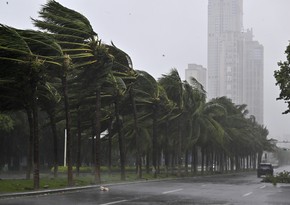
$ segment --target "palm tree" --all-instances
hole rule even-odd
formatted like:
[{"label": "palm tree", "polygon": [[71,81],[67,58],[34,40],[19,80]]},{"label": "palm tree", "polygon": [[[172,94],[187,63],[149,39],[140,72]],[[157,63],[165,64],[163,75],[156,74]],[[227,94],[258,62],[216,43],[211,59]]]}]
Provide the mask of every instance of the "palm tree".
[{"label": "palm tree", "polygon": [[157,82],[151,75],[144,71],[137,71],[139,75],[135,83],[133,88],[135,93],[135,99],[137,107],[141,110],[141,113],[145,112],[142,117],[142,122],[139,124],[147,124],[143,121],[151,119],[152,120],[151,125],[151,129],[150,133],[152,133],[152,159],[153,171],[154,177],[157,177],[157,151],[158,147],[157,143],[158,131],[158,120],[163,103],[166,104],[165,100],[167,99],[166,94],[162,89],[162,88]]},{"label": "palm tree", "polygon": [[[199,105],[202,101],[200,100],[200,96],[206,92],[202,89],[202,85],[195,79],[193,78],[191,79],[193,86],[191,85],[187,82],[186,81],[183,83],[184,91],[183,99],[184,103],[183,122],[183,126],[184,128],[182,134],[184,137],[183,146],[181,146],[185,148],[185,170],[186,174],[188,173],[189,153],[196,141],[194,140],[195,138],[193,127],[193,123],[196,111],[197,111]],[[201,92],[197,87],[199,84],[199,88],[203,90]],[[197,158],[195,157],[197,156],[193,155],[193,159]]]},{"label": "palm tree", "polygon": [[119,150],[120,155],[121,175],[121,180],[125,180],[125,160],[126,162],[125,152],[124,148],[125,148],[124,142],[124,138],[122,126],[123,122],[120,111],[120,103],[126,92],[127,88],[123,80],[119,77],[115,76],[111,73],[108,77],[109,77],[109,79],[105,84],[103,91],[104,92],[111,95],[114,107],[114,114],[115,124],[116,130],[118,134]]},{"label": "palm tree", "polygon": [[[231,161],[231,169],[233,170],[235,165],[237,171],[242,167],[244,169],[249,166],[248,158],[252,158],[253,153],[258,153],[258,156],[260,156],[264,149],[271,148],[271,144],[266,138],[268,134],[267,129],[260,125],[256,123],[253,116],[250,116],[250,118],[247,118],[248,111],[246,109],[246,105],[236,105],[229,99],[225,97],[213,99],[213,101],[223,106],[226,111],[226,115],[221,116],[216,118],[222,126],[225,132],[223,147],[224,152],[230,157]],[[263,135],[263,137],[260,136]]]},{"label": "palm tree", "polygon": [[105,45],[108,49],[108,51],[114,58],[111,70],[107,77],[106,81],[102,87],[102,91],[106,97],[111,99],[111,102],[114,106],[114,113],[115,125],[118,135],[119,147],[121,170],[121,179],[125,181],[125,162],[126,160],[123,127],[121,107],[121,103],[125,98],[127,92],[132,85],[135,80],[137,75],[132,66],[132,62],[130,57],[127,53],[116,47],[112,42],[112,45]]},{"label": "palm tree", "polygon": [[24,98],[28,101],[21,101],[22,107],[27,109],[30,123],[31,132],[31,136],[33,136],[34,154],[34,188],[39,189],[39,146],[38,123],[38,86],[45,84],[45,76],[44,72],[45,66],[44,62],[48,63],[52,63],[48,57],[43,56],[44,52],[50,49],[54,46],[51,40],[45,37],[45,35],[39,32],[21,30],[17,30],[3,25],[0,25],[0,32],[1,37],[0,46],[0,59],[6,66],[1,67],[2,71],[1,72],[9,79],[13,79],[15,84],[12,84],[12,89],[18,89],[23,91],[28,98]]},{"label": "palm tree", "polygon": [[[206,152],[210,146],[221,146],[223,142],[224,132],[222,127],[215,117],[225,114],[225,110],[222,106],[217,103],[211,102],[205,102],[205,98],[202,97],[202,102],[198,107],[195,112],[193,116],[194,120],[193,121],[194,136],[193,141],[193,151],[196,149],[196,145],[200,146],[202,155],[201,160],[202,160],[201,164],[201,170],[203,173],[204,169],[205,161],[204,162],[205,157],[208,152]],[[194,157],[194,152],[193,153],[193,159]],[[209,156],[206,157],[209,159]]]},{"label": "palm tree", "polygon": [[96,100],[95,103],[96,114],[95,118],[96,128],[96,148],[95,175],[95,180],[98,184],[100,181],[100,175],[99,162],[100,158],[99,154],[101,126],[100,125],[101,121],[100,108],[101,110],[100,99],[100,92],[101,86],[111,66],[106,66],[107,63],[112,61],[105,48],[97,38],[97,34],[93,30],[87,18],[75,11],[67,8],[52,0],[45,5],[44,5],[39,13],[42,20],[33,19],[34,23],[37,27],[46,31],[50,32],[61,46],[63,52],[61,58],[63,63],[59,75],[62,81],[63,92],[66,115],[67,143],[68,180],[68,184],[72,186],[73,180],[72,172],[71,141],[71,124],[69,104],[67,90],[67,78],[72,68],[76,69],[82,67],[87,75],[88,82],[90,81],[97,82],[95,93]]},{"label": "palm tree", "polygon": [[48,114],[50,122],[50,124],[53,136],[53,143],[54,163],[54,177],[57,177],[58,171],[58,144],[57,129],[56,122],[57,124],[56,118],[58,106],[60,101],[61,101],[61,97],[56,88],[52,86],[48,83],[47,83],[39,88],[39,99],[40,107]]},{"label": "palm tree", "polygon": [[178,72],[176,69],[172,69],[169,74],[165,75],[161,78],[159,80],[160,85],[164,88],[166,92],[169,99],[173,101],[176,105],[178,118],[176,118],[177,122],[177,151],[178,171],[178,176],[182,175],[181,174],[181,169],[182,159],[181,155],[182,149],[182,121],[184,105],[183,97],[184,93],[183,86],[183,82],[182,82]]}]

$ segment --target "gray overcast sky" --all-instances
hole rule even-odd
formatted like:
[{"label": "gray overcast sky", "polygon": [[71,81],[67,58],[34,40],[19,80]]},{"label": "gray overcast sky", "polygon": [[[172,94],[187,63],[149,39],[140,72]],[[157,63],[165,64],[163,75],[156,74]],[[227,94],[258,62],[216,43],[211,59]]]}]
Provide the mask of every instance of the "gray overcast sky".
[{"label": "gray overcast sky", "polygon": [[[182,79],[184,79],[184,71],[187,67],[187,63],[193,63],[200,64],[207,68],[207,0],[87,0],[59,0],[58,2],[67,7],[78,11],[87,17],[90,21],[94,29],[102,40],[107,43],[114,42],[114,44],[126,52],[131,56],[135,69],[145,70],[156,78],[169,72],[171,68],[177,68]],[[270,137],[290,140],[290,115],[284,115],[280,114],[288,107],[284,102],[275,100],[279,93],[279,89],[275,85],[275,80],[273,76],[274,70],[278,69],[277,62],[286,59],[284,52],[290,39],[290,29],[289,24],[290,14],[289,10],[290,6],[290,0],[244,0],[244,29],[253,28],[254,35],[254,39],[260,42],[264,47],[264,123],[270,132]],[[26,29],[33,28],[30,17],[36,18],[41,5],[46,3],[46,0],[0,0],[0,23],[14,27]]]}]

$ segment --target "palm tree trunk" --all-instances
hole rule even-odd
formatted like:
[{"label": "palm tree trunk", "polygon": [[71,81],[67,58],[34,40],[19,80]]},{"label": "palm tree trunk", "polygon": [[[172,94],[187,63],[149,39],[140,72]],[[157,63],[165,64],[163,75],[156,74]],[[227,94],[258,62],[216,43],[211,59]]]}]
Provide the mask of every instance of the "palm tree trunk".
[{"label": "palm tree trunk", "polygon": [[261,151],[259,151],[258,154],[258,165],[261,163],[262,159],[263,152]]},{"label": "palm tree trunk", "polygon": [[197,153],[197,146],[195,145],[193,145],[192,152],[192,164],[191,162],[193,171],[195,173],[197,172],[198,160],[197,156],[198,158]]},{"label": "palm tree trunk", "polygon": [[26,175],[26,179],[30,179],[31,175],[32,167],[33,167],[32,162],[33,154],[34,138],[34,131],[33,118],[31,109],[27,109],[27,114],[29,125],[30,131],[29,140],[27,156],[27,166]]},{"label": "palm tree trunk", "polygon": [[54,148],[53,146],[54,159],[54,163],[53,161],[54,167],[54,176],[56,179],[58,172],[58,145],[57,132],[56,127],[55,118],[53,113],[50,113],[49,115],[50,119],[50,123],[52,131],[53,137],[53,142]]},{"label": "palm tree trunk", "polygon": [[[160,167],[162,164],[161,165],[162,156],[162,152],[160,151],[157,153],[157,174],[160,174]],[[158,150],[161,150],[160,146],[158,149]]]},{"label": "palm tree trunk", "polygon": [[95,150],[95,138],[94,140],[96,133],[95,134],[96,130],[96,126],[95,121],[93,118],[91,121],[91,140],[90,138],[91,142],[91,163],[92,173],[94,176],[95,172],[95,153],[96,155]]},{"label": "palm tree trunk", "polygon": [[188,149],[186,149],[185,156],[185,172],[187,176],[188,174],[188,166],[189,156]]},{"label": "palm tree trunk", "polygon": [[171,153],[171,159],[170,163],[171,169],[171,174],[174,174],[175,170],[174,157],[175,159],[175,151],[174,151],[172,152]]},{"label": "palm tree trunk", "polygon": [[240,158],[237,153],[235,156],[236,172],[237,171],[241,170],[240,169]]},{"label": "palm tree trunk", "polygon": [[230,157],[230,163],[231,171],[234,171],[235,167],[234,169],[235,165],[235,162],[234,157]]},{"label": "palm tree trunk", "polygon": [[61,77],[62,81],[62,85],[64,101],[65,112],[66,120],[66,124],[67,142],[67,151],[66,155],[67,157],[67,161],[68,173],[67,171],[68,186],[72,186],[73,185],[73,181],[72,162],[72,154],[71,156],[72,148],[71,132],[70,125],[71,127],[71,122],[70,113],[68,96],[67,89],[67,80],[65,75]]},{"label": "palm tree trunk", "polygon": [[125,155],[124,144],[123,140],[124,140],[121,126],[119,110],[119,105],[118,98],[115,103],[115,113],[117,128],[118,133],[119,147],[120,157],[121,175],[121,180],[125,180]]},{"label": "palm tree trunk", "polygon": [[158,109],[156,105],[154,105],[153,110],[153,115],[152,132],[152,157],[153,173],[153,177],[156,178],[157,176],[157,115]]},{"label": "palm tree trunk", "polygon": [[170,154],[168,150],[169,148],[168,149],[168,144],[169,143],[165,142],[164,151],[164,157],[165,169],[166,177],[168,177],[169,171],[170,156]]},{"label": "palm tree trunk", "polygon": [[201,157],[201,172],[203,175],[204,171],[204,167],[205,155],[205,148],[202,147],[201,152],[202,156]]},{"label": "palm tree trunk", "polygon": [[97,88],[96,93],[96,108],[95,131],[96,136],[95,143],[95,183],[99,184],[101,182],[100,167],[100,143],[101,125],[101,99],[100,88]]},{"label": "palm tree trunk", "polygon": [[141,150],[140,139],[138,127],[137,114],[137,110],[135,101],[134,96],[134,91],[132,87],[130,90],[130,96],[133,109],[134,127],[135,132],[136,148],[136,159],[137,175],[140,180],[142,177],[142,171],[141,154]]},{"label": "palm tree trunk", "polygon": [[219,157],[220,157],[220,168],[219,168],[221,173],[225,172],[224,171],[224,167],[225,163],[224,158],[225,160],[224,156],[224,152],[222,150]]},{"label": "palm tree trunk", "polygon": [[257,157],[255,156],[257,156],[255,152],[253,155],[253,169],[256,170],[257,166]]},{"label": "palm tree trunk", "polygon": [[[168,140],[165,141],[164,150],[165,165],[166,173],[166,177],[168,177],[169,171],[169,164],[170,160],[169,145]],[[169,134],[169,121],[167,117],[166,122],[165,137],[168,138]]]},{"label": "palm tree trunk", "polygon": [[177,174],[180,178],[181,174],[181,167],[182,163],[181,154],[181,148],[182,144],[181,139],[182,141],[181,125],[181,120],[179,120],[178,123],[178,143],[177,152],[178,172]]},{"label": "palm tree trunk", "polygon": [[228,157],[226,153],[224,153],[224,159],[223,157],[224,163],[224,171],[227,172],[228,172],[228,160],[229,162]]},{"label": "palm tree trunk", "polygon": [[[109,175],[111,175],[112,169],[112,124],[110,124],[108,130],[108,167]],[[112,119],[109,121],[112,122]]]},{"label": "palm tree trunk", "polygon": [[208,147],[205,149],[205,163],[206,171],[209,171],[209,165],[210,153]]},{"label": "palm tree trunk", "polygon": [[149,174],[150,172],[150,153],[149,148],[147,148],[146,159],[146,173]]},{"label": "palm tree trunk", "polygon": [[76,171],[76,175],[79,176],[81,163],[81,124],[80,111],[78,108],[77,119],[77,127],[78,137],[77,142],[78,140],[77,147],[77,156]]},{"label": "palm tree trunk", "polygon": [[40,184],[39,175],[40,166],[39,157],[39,141],[38,122],[38,109],[36,99],[36,90],[37,89],[33,90],[32,99],[33,100],[32,105],[33,121],[34,139],[34,149],[33,147],[34,153],[33,157],[34,171],[34,190],[38,190],[39,188],[39,182]]}]

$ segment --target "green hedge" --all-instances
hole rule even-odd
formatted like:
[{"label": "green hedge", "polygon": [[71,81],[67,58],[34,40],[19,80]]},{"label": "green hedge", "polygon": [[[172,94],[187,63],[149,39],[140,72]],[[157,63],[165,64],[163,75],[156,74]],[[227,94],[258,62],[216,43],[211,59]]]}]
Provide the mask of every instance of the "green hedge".
[{"label": "green hedge", "polygon": [[263,182],[269,182],[274,184],[275,186],[278,183],[290,183],[290,172],[286,171],[284,171],[279,173],[275,176],[266,176],[263,180]]}]

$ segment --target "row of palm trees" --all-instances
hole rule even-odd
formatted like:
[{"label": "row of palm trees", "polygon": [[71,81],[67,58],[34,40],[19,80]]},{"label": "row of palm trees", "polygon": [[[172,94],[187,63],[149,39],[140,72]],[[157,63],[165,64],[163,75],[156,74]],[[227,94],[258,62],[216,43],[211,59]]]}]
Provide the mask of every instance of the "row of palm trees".
[{"label": "row of palm trees", "polygon": [[[28,158],[27,178],[29,178],[33,166],[34,189],[39,189],[39,171],[40,167],[39,158],[39,112],[45,112],[49,119],[53,137],[54,161],[54,172],[56,177],[58,168],[58,134],[57,129],[64,121],[67,135],[67,151],[68,185],[73,186],[73,170],[72,143],[73,135],[77,136],[77,153],[75,162],[78,172],[81,165],[82,143],[84,136],[90,136],[95,144],[94,168],[95,182],[100,184],[101,150],[105,145],[108,149],[106,160],[110,171],[112,164],[112,152],[114,141],[118,144],[119,161],[121,173],[121,179],[125,180],[126,157],[129,155],[136,160],[137,177],[141,178],[144,164],[148,170],[151,165],[154,176],[158,175],[163,159],[166,171],[176,172],[180,176],[183,172],[188,173],[191,166],[191,172],[196,172],[200,163],[202,172],[211,164],[219,165],[219,171],[235,170],[254,167],[261,158],[263,150],[271,150],[271,142],[267,139],[268,131],[264,126],[257,123],[253,116],[247,117],[246,105],[235,105],[230,99],[223,97],[206,102],[206,94],[201,84],[192,77],[191,82],[182,81],[177,70],[173,69],[167,74],[163,75],[157,80],[147,72],[133,69],[133,65],[129,55],[115,46],[102,43],[86,17],[79,13],[63,6],[56,1],[51,0],[39,10],[39,19],[32,19],[33,23],[39,30],[21,30],[4,25],[0,25],[0,89],[1,97],[0,108],[2,113],[22,111],[26,111],[30,130]],[[107,135],[101,139],[101,133],[107,130]]]}]

